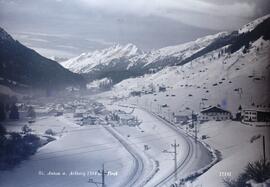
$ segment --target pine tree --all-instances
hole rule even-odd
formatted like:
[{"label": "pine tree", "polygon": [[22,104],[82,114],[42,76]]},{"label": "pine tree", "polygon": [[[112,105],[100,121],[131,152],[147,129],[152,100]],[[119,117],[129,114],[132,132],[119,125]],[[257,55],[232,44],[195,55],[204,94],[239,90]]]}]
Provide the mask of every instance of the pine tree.
[{"label": "pine tree", "polygon": [[19,115],[18,108],[14,103],[11,107],[9,117],[10,119],[17,120],[19,119]]},{"label": "pine tree", "polygon": [[6,119],[5,108],[3,103],[0,103],[0,121],[4,121]]},{"label": "pine tree", "polygon": [[4,126],[3,127],[1,123],[0,126],[0,136],[3,135],[7,134],[6,133],[6,130]]},{"label": "pine tree", "polygon": [[241,111],[242,111],[242,107],[243,106],[239,105],[238,110]]},{"label": "pine tree", "polygon": [[28,109],[27,113],[27,117],[36,118],[36,113],[33,107],[34,106],[30,106]]}]

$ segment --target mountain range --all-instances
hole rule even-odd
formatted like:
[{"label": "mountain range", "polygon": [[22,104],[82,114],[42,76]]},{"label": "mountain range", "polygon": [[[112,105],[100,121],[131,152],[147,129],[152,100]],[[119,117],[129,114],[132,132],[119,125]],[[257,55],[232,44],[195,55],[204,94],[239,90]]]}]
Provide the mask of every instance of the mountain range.
[{"label": "mountain range", "polygon": [[227,46],[226,52],[233,53],[238,50],[243,46],[248,47],[249,43],[254,41],[261,37],[269,40],[270,26],[270,19],[268,14],[244,26],[237,31],[229,32],[223,32],[213,35],[206,36],[190,42],[178,45],[166,47],[159,49],[145,52],[132,44],[122,45],[117,45],[101,50],[81,54],[77,57],[68,60],[60,63],[66,68],[76,73],[80,73],[87,79],[90,81],[107,77],[112,79],[116,83],[128,78],[140,76],[148,73],[160,71],[165,67],[177,65],[183,65],[193,60],[205,55],[210,52]]},{"label": "mountain range", "polygon": [[247,51],[251,43],[262,37],[265,41],[270,39],[270,16],[266,15],[244,26],[237,31],[230,32],[221,32],[214,35],[206,36],[190,42],[178,45],[166,47],[145,52],[133,44],[122,45],[117,44],[105,49],[81,54],[77,57],[68,60],[60,59],[58,64],[56,61],[43,57],[33,50],[23,45],[18,41],[14,40],[4,29],[0,28],[0,83],[5,84],[15,83],[18,85],[24,85],[32,87],[55,87],[73,85],[84,85],[86,81],[90,82],[96,80],[107,78],[112,79],[114,84],[129,78],[142,76],[146,74],[158,72],[167,67],[174,66],[181,66],[193,61],[219,49],[224,49],[219,53],[226,53],[231,54],[243,48]]}]

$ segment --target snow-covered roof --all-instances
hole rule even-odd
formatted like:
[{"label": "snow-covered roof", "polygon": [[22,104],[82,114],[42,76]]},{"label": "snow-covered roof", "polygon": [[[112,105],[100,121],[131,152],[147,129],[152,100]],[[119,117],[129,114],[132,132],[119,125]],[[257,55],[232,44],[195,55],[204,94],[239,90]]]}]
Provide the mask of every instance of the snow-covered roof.
[{"label": "snow-covered roof", "polygon": [[211,107],[205,109],[200,112],[203,113],[207,113],[211,112],[222,113],[232,113],[228,111],[219,107],[215,106],[211,106]]},{"label": "snow-covered roof", "polygon": [[83,120],[94,119],[98,119],[98,117],[96,116],[91,116],[89,115],[81,119]]},{"label": "snow-covered roof", "polygon": [[270,110],[268,109],[264,109],[258,108],[260,109],[256,108],[246,108],[248,109],[243,109],[243,111],[250,111],[263,112],[270,112]]},{"label": "snow-covered roof", "polygon": [[134,119],[134,116],[133,116],[129,114],[118,114],[119,118],[122,119],[126,120],[130,120]]},{"label": "snow-covered roof", "polygon": [[85,113],[87,111],[84,109],[77,109],[76,108],[75,113]]}]

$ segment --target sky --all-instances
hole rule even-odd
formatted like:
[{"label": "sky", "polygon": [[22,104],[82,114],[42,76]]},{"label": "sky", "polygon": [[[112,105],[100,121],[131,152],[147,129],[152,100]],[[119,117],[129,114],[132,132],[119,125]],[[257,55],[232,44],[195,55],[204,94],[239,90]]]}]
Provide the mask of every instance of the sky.
[{"label": "sky", "polygon": [[203,36],[214,34],[221,31],[229,31],[236,30],[245,24],[257,18],[270,13],[270,5],[269,0],[164,0],[0,0],[0,27],[4,28],[14,38],[29,47],[47,57],[53,56],[70,58],[78,55],[84,52],[88,52],[109,47],[115,44],[122,44],[133,43],[143,50],[147,51],[167,46],[179,44],[191,41]]}]

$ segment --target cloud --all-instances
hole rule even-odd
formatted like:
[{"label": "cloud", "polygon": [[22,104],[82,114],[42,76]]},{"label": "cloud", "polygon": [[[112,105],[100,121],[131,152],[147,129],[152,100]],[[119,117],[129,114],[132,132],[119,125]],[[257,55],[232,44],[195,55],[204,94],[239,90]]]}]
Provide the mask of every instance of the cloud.
[{"label": "cloud", "polygon": [[57,57],[66,57],[70,58],[75,56],[75,54],[64,50],[57,49],[47,48],[37,47],[33,47],[30,45],[31,46],[27,46],[33,49],[40,54],[48,58],[49,58],[56,55],[57,53]]},{"label": "cloud", "polygon": [[116,43],[124,44],[129,43],[133,43],[145,50],[183,43],[193,40],[203,36],[216,33],[220,31],[229,31],[237,29],[257,17],[269,12],[269,0],[164,0],[62,0],[0,0],[0,26],[5,28],[9,32],[17,39],[23,43],[31,44],[31,46],[47,54],[55,52],[59,52],[60,56],[64,55],[63,51],[69,54],[78,54],[86,51],[105,48]]},{"label": "cloud", "polygon": [[11,33],[13,37],[20,41],[27,41],[40,42],[47,43],[48,41],[48,40],[37,37],[33,37],[26,34],[12,33]]},{"label": "cloud", "polygon": [[[131,1],[125,0],[116,0],[112,1],[104,0],[79,0],[78,3],[93,10],[97,10],[111,14],[141,16],[139,17],[155,16],[162,17],[175,20],[180,22],[198,27],[214,29],[221,29],[228,28],[230,29],[236,26],[239,22],[242,24],[246,22],[248,18],[255,16],[256,12],[256,4],[249,1],[236,1],[230,0],[232,3],[216,3],[211,0],[152,0],[135,0]],[[206,23],[205,20],[209,20]]]},{"label": "cloud", "polygon": [[[246,23],[250,20],[262,15],[270,11],[270,5],[269,0],[206,0],[124,0],[44,0],[27,0],[29,1],[18,0],[8,1],[0,0],[0,4],[6,5],[8,10],[3,10],[6,11],[16,8],[17,12],[31,12],[29,16],[30,20],[35,19],[35,15],[45,18],[46,17],[56,24],[62,24],[56,21],[60,19],[63,21],[75,22],[80,20],[85,21],[88,17],[90,22],[93,19],[102,19],[105,17],[115,16],[122,17],[126,16],[147,17],[155,16],[169,19],[197,27],[220,30],[227,29],[225,28],[231,29]],[[205,20],[209,20],[206,23]]]},{"label": "cloud", "polygon": [[97,39],[86,39],[87,41],[96,43],[107,46],[110,46],[116,43],[113,42],[105,41],[106,40],[99,38],[95,38]]}]

